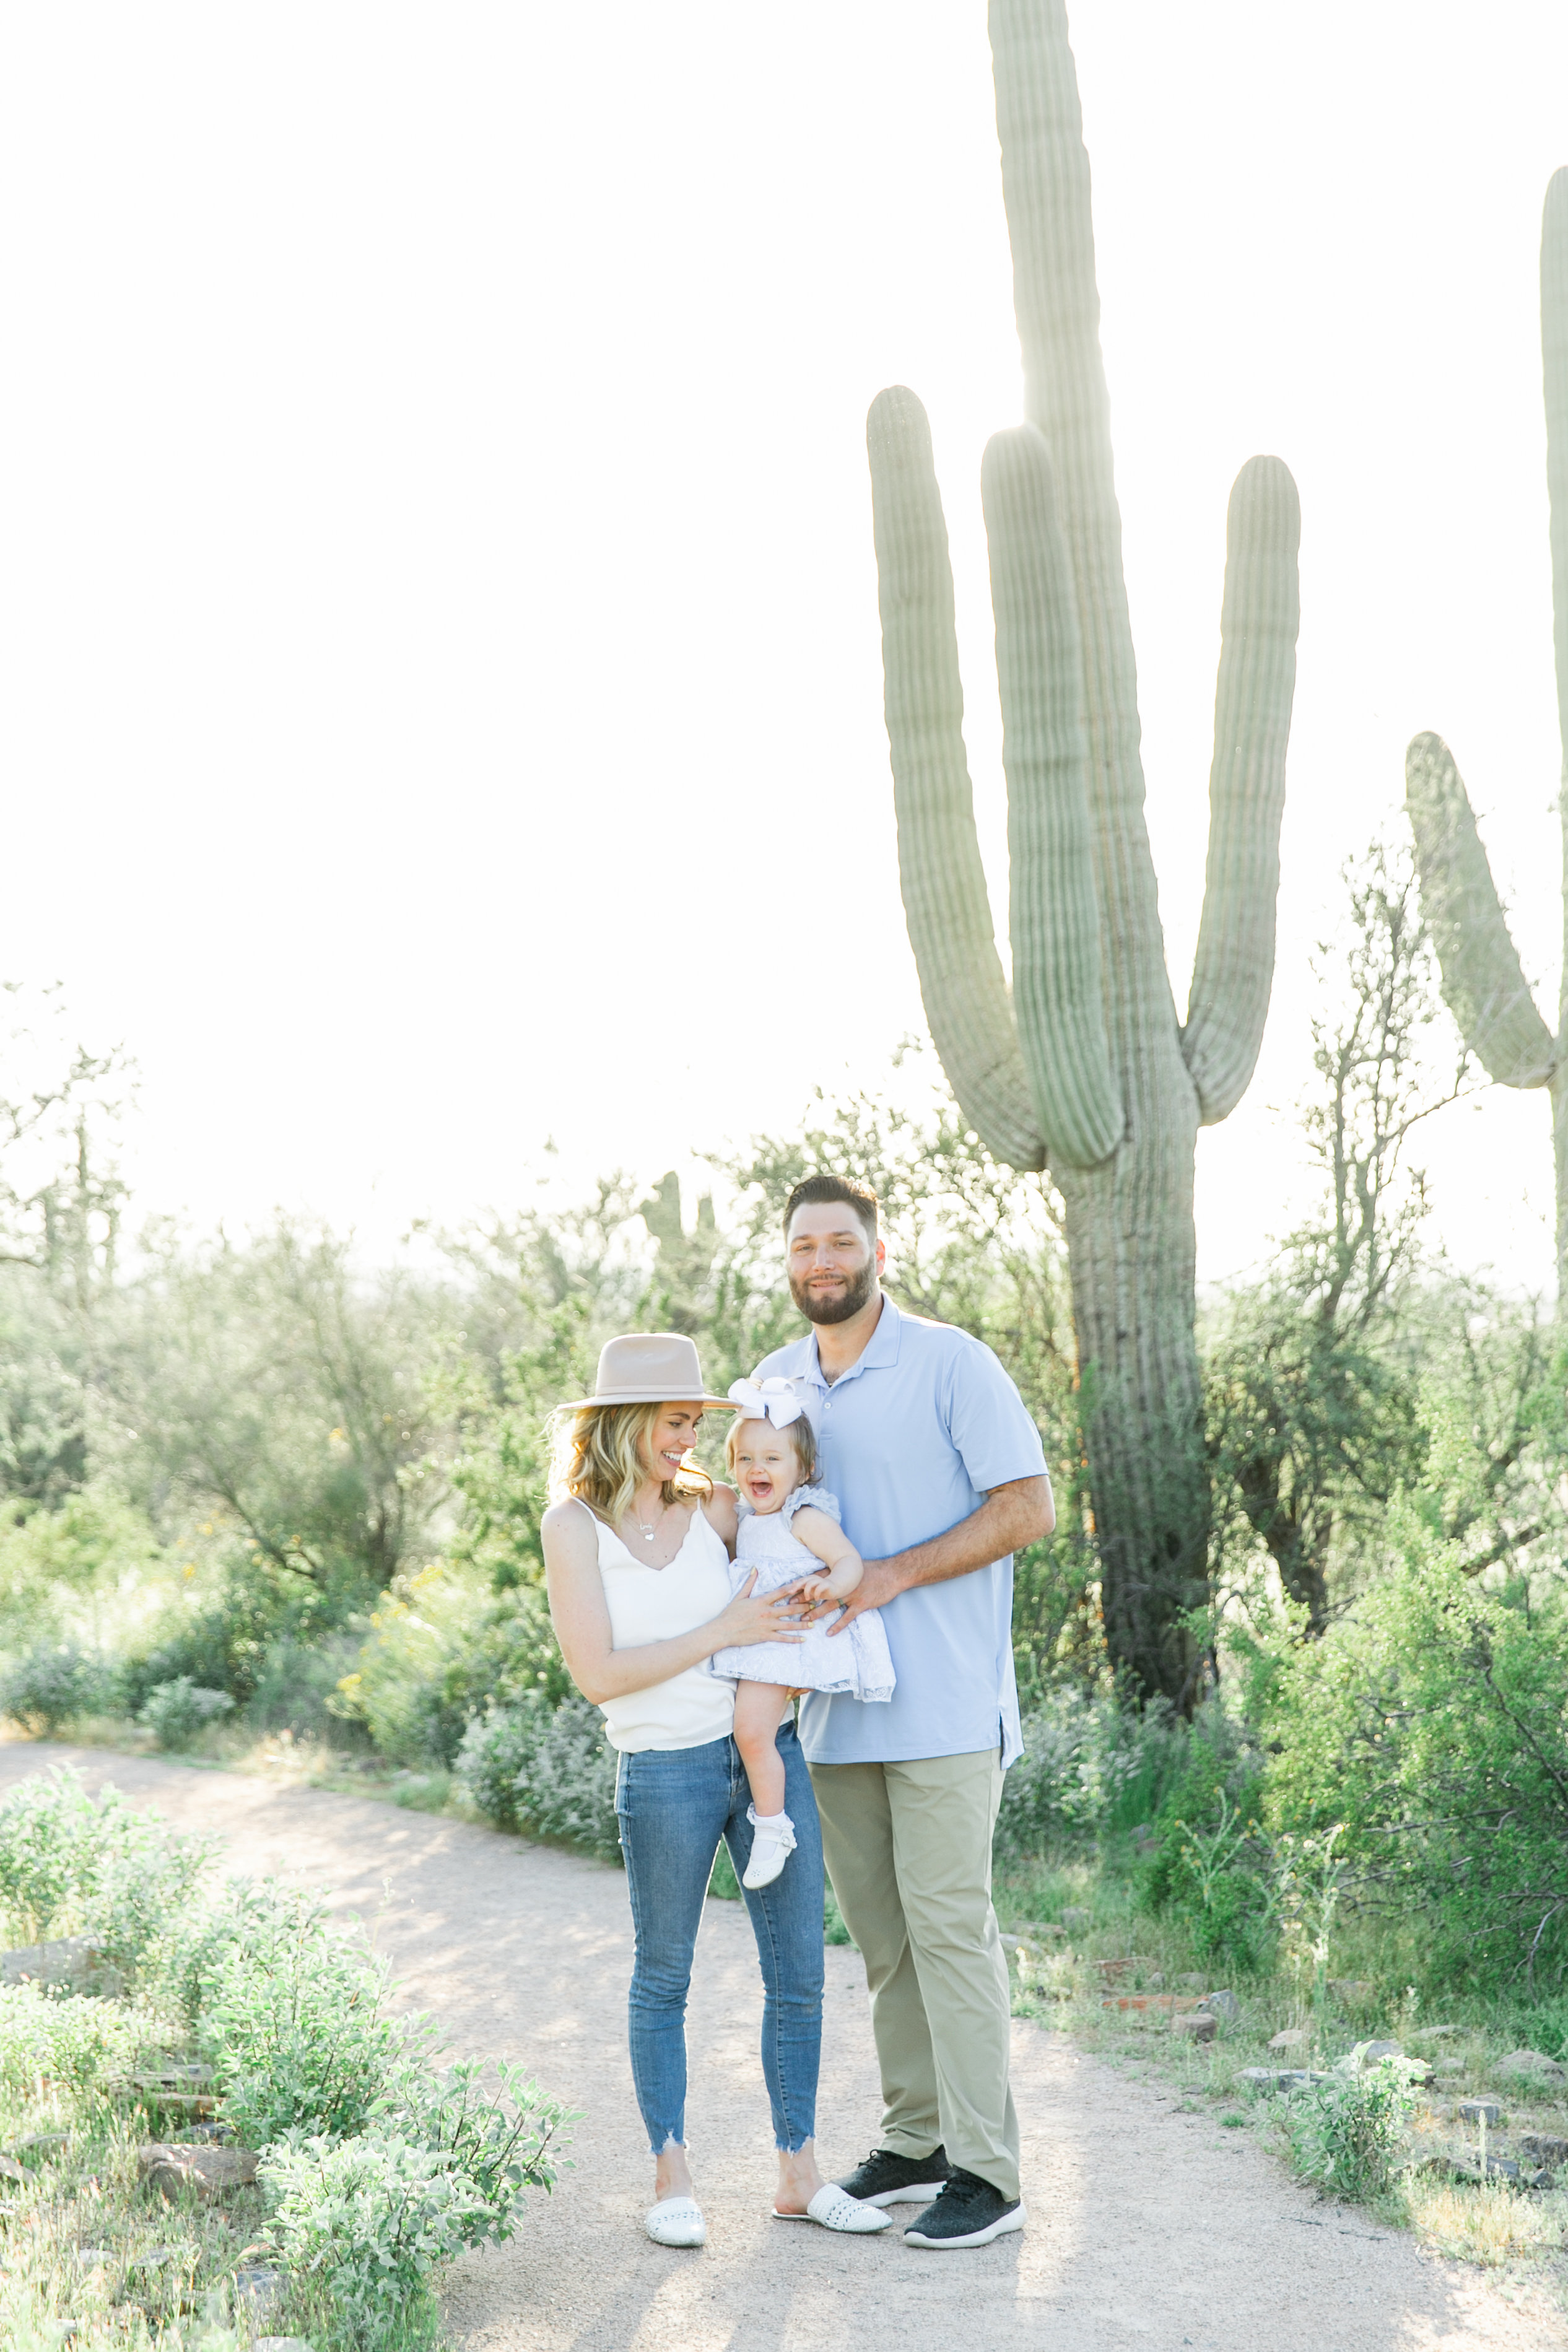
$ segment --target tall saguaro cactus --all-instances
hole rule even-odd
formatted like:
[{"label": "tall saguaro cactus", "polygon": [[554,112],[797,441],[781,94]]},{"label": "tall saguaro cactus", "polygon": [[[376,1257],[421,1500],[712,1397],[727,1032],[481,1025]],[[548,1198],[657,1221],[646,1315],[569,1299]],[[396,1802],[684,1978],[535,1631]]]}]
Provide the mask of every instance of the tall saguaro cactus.
[{"label": "tall saguaro cactus", "polygon": [[[1439,957],[1444,995],[1468,1045],[1494,1080],[1514,1087],[1549,1087],[1552,1113],[1556,1193],[1556,1247],[1559,1317],[1568,1318],[1568,951],[1564,955],[1557,1033],[1553,1035],[1536,1007],[1504,916],[1464,783],[1443,739],[1430,732],[1415,736],[1406,753],[1406,804],[1414,832],[1423,902]],[[1564,947],[1568,950],[1568,171],[1556,171],[1545,196],[1541,255],[1541,297],[1556,677],[1563,766]]]},{"label": "tall saguaro cactus", "polygon": [[1167,971],[1146,826],[1135,676],[1101,360],[1088,162],[1063,0],[992,0],[989,23],[1028,422],[993,439],[983,465],[1009,811],[1013,987],[1004,981],[973,821],[946,535],[924,410],[905,388],[881,393],[868,420],[885,673],[904,905],[931,1034],[963,1111],[997,1157],[1018,1168],[1050,1166],[1064,1200],[1106,1633],[1112,1656],[1148,1693],[1191,1703],[1196,1668],[1186,1613],[1205,1600],[1208,1498],[1194,1333],[1194,1161],[1197,1126],[1225,1118],[1247,1088],[1260,1045],[1273,971],[1279,840],[1295,666],[1299,507],[1292,477],[1277,458],[1252,458],[1230,497],[1205,903],[1185,1027],[1178,1024]]}]

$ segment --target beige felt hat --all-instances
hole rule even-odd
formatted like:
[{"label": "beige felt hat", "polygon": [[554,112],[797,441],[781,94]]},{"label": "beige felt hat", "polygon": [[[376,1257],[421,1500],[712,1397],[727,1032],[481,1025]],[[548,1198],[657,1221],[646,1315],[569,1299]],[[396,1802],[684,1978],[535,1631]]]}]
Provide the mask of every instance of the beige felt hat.
[{"label": "beige felt hat", "polygon": [[594,1395],[572,1402],[562,1410],[575,1410],[584,1407],[659,1402],[687,1402],[734,1411],[731,1401],[706,1393],[696,1343],[684,1334],[658,1333],[625,1335],[607,1340],[600,1354]]}]

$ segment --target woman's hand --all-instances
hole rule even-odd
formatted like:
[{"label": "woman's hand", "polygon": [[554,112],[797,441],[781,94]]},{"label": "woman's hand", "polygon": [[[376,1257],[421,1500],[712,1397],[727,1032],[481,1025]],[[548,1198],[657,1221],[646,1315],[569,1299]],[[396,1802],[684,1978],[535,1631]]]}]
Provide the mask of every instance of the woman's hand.
[{"label": "woman's hand", "polygon": [[739,1647],[761,1642],[796,1643],[803,1640],[801,1594],[793,1585],[761,1595],[754,1592],[758,1571],[753,1570],[741,1591],[708,1630],[719,1637],[715,1648]]}]

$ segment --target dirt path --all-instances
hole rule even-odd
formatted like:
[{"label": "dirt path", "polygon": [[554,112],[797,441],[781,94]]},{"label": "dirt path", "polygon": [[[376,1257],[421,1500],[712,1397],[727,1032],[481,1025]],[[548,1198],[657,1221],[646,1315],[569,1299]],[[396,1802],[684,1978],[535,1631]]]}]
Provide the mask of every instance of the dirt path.
[{"label": "dirt path", "polygon": [[[768,2218],[772,2138],[754,2049],[761,1993],[748,1924],[740,1905],[709,1904],[692,2003],[689,2129],[710,2243],[699,2254],[658,2249],[639,2231],[650,2169],[632,2098],[623,2026],[631,1941],[623,1878],[612,1868],[394,1806],[89,1749],[14,1744],[0,1747],[0,1786],[58,1760],[77,1763],[91,1789],[110,1780],[182,1825],[222,1832],[236,1871],[306,1882],[369,1922],[402,1982],[404,2002],[437,2014],[459,2052],[521,2058],[543,2084],[585,2112],[574,2134],[575,2164],[552,2199],[532,2200],[517,2239],[462,2261],[446,2297],[449,2332],[466,2352],[1561,2352],[1568,2330],[1506,2303],[1477,2273],[1425,2259],[1408,2240],[1313,2201],[1247,2140],[1100,2065],[1028,2021],[1015,2025],[1015,2088],[1023,2126],[1027,2231],[950,2262],[887,2236],[852,2242]],[[826,2167],[845,2169],[872,2142],[879,2105],[863,1979],[853,1951],[829,1948],[819,2142]]]}]

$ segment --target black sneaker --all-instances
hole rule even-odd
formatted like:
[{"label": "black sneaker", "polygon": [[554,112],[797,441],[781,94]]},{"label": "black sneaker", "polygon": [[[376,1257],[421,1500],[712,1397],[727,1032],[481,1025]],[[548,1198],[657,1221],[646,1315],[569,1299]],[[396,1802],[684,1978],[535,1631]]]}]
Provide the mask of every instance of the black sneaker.
[{"label": "black sneaker", "polygon": [[1004,2234],[1023,2229],[1025,2214],[1021,2200],[1007,2200],[990,2183],[962,2168],[953,2168],[937,2200],[903,2231],[905,2240],[911,2244],[942,2250],[985,2245]]},{"label": "black sneaker", "polygon": [[912,2159],[886,2149],[876,2149],[847,2177],[837,2184],[858,2201],[884,2208],[901,2201],[920,2202],[940,2196],[952,2170],[941,2144],[928,2157]]}]

